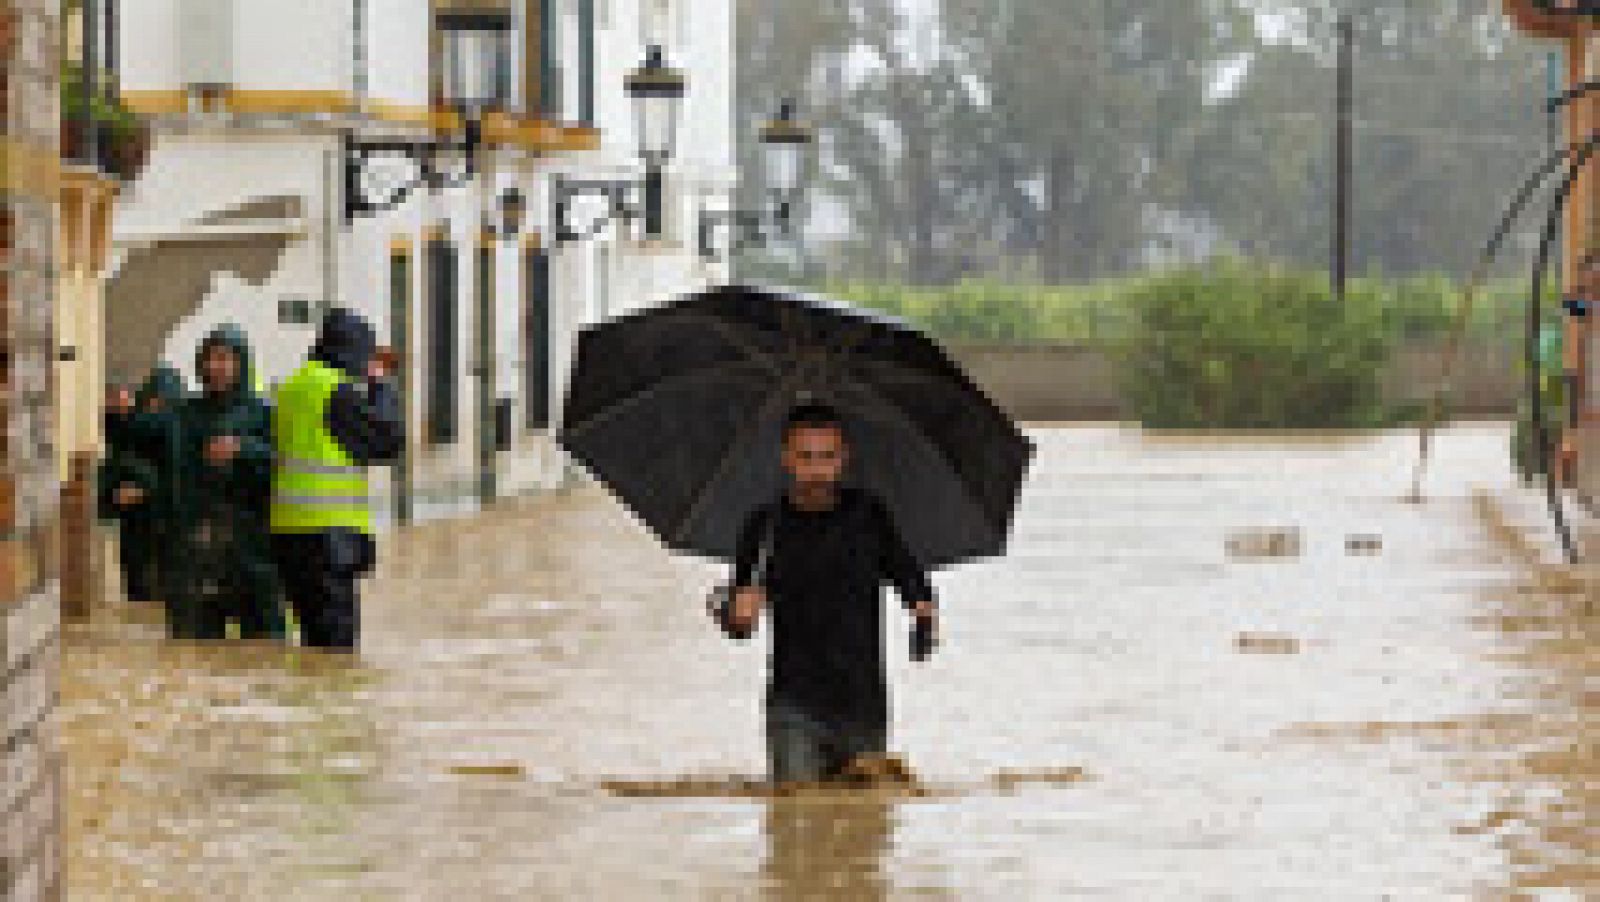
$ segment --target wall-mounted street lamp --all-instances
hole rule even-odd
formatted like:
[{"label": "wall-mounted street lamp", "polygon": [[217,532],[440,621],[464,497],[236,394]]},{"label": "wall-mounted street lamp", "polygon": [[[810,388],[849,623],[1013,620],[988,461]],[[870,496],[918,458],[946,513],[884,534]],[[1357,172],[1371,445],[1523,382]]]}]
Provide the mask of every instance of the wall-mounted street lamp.
[{"label": "wall-mounted street lamp", "polygon": [[771,207],[755,210],[706,210],[701,212],[699,222],[700,254],[709,259],[716,259],[716,233],[719,227],[730,227],[735,231],[728,248],[730,255],[748,246],[765,245],[774,229],[782,235],[792,234],[793,223],[792,210],[805,182],[816,136],[812,127],[797,117],[794,101],[786,99],[781,104],[777,116],[762,127],[759,139],[767,160],[766,170],[771,174],[773,184],[770,189]]},{"label": "wall-mounted street lamp", "polygon": [[[645,61],[627,76],[625,84],[627,96],[633,102],[636,119],[637,152],[645,167],[644,179],[579,179],[557,178],[553,186],[554,208],[554,238],[557,243],[575,241],[596,236],[611,220],[643,219],[645,237],[654,239],[662,236],[664,202],[663,179],[664,168],[674,155],[681,104],[686,92],[686,80],[682,72],[668,64],[661,46],[652,45],[647,49]],[[585,196],[603,198],[608,203],[605,214],[598,217],[581,233],[573,228],[569,220],[573,200]],[[631,202],[628,196],[636,190],[643,196],[638,203]]]},{"label": "wall-mounted street lamp", "polygon": [[[486,112],[504,107],[509,95],[509,16],[490,13],[452,13],[437,18],[443,41],[444,97],[463,122],[458,137],[360,140],[347,131],[342,136],[345,196],[344,215],[347,225],[360,215],[378,213],[396,208],[420,187],[432,191],[465,184],[482,171],[483,119]],[[520,192],[513,188],[501,194],[496,211],[485,211],[486,228],[500,238],[514,237],[520,230],[526,204]]]}]

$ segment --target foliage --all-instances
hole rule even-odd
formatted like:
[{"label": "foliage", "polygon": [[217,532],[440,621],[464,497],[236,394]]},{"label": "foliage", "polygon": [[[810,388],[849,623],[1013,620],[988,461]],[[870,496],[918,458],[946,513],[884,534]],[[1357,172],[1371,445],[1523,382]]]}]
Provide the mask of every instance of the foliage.
[{"label": "foliage", "polygon": [[1126,317],[1119,313],[1119,295],[1125,284],[1111,281],[1082,286],[1047,286],[969,279],[945,288],[926,288],[857,282],[832,284],[826,291],[835,296],[903,318],[939,338],[954,341],[1035,342],[1075,342],[1104,343],[1111,340]]},{"label": "foliage", "polygon": [[[989,278],[968,278],[948,287],[925,287],[865,281],[840,281],[821,286],[825,293],[909,320],[940,340],[955,342],[1022,342],[1115,345],[1127,332],[1133,319],[1128,294],[1150,283],[1147,278],[1127,277],[1076,285],[1046,285]],[[1449,334],[1464,298],[1461,286],[1442,274],[1432,273],[1397,279],[1369,276],[1353,279],[1348,290],[1372,296],[1382,312],[1384,333],[1396,342],[1441,341]],[[1479,288],[1465,339],[1477,343],[1493,341],[1520,342],[1524,333],[1528,286],[1524,279],[1499,279]],[[1305,272],[1306,280],[1326,279],[1321,274]]]},{"label": "foliage", "polygon": [[1386,323],[1382,293],[1369,284],[1351,286],[1343,300],[1334,297],[1325,279],[1302,272],[1248,267],[1227,261],[1202,269],[1171,272],[1146,279],[1124,297],[1135,314],[1134,325],[1117,351],[1126,397],[1135,416],[1147,426],[1163,428],[1289,428],[1378,426],[1389,419],[1382,405],[1380,376],[1394,344]]},{"label": "foliage", "polygon": [[[1204,267],[1078,285],[1056,286],[972,279],[942,289],[857,281],[826,285],[827,293],[907,320],[941,341],[1085,344],[1105,348],[1118,362],[1126,395],[1137,416],[1149,425],[1174,427],[1363,426],[1418,421],[1425,407],[1381,408],[1378,383],[1394,349],[1408,343],[1442,342],[1450,335],[1464,298],[1460,285],[1437,273],[1392,280],[1374,274],[1351,280],[1344,302],[1335,300],[1323,273],[1261,266],[1229,258]],[[1525,330],[1528,285],[1521,279],[1501,279],[1480,288],[1464,338],[1468,349],[1498,342],[1520,347]]]},{"label": "foliage", "polygon": [[[825,4],[739,0],[741,160],[753,193],[762,183],[753,127],[783,95],[796,94],[822,134],[821,171],[804,196],[803,223],[812,207],[825,214],[767,255],[751,254],[740,265],[809,283],[852,280],[954,287],[969,279],[1006,279],[1021,268],[1045,283],[1084,282],[1143,271],[1167,243],[1180,263],[1223,251],[1313,269],[1327,266],[1333,219],[1334,12],[1354,14],[1356,41],[1351,259],[1354,270],[1391,275],[1468,272],[1510,192],[1549,145],[1543,101],[1548,45],[1510,29],[1502,4],[1488,0],[1262,0],[932,0],[914,5],[900,0],[831,0]],[[1530,243],[1519,231],[1502,257],[1513,272]]]},{"label": "foliage", "polygon": [[98,96],[85,99],[80,64],[69,61],[62,65],[61,100],[61,113],[63,121],[81,121],[87,119],[100,125],[108,135],[116,139],[129,139],[137,135],[143,126],[140,117],[130,109],[118,102],[110,92],[103,92]]},{"label": "foliage", "polygon": [[[1542,408],[1550,458],[1554,458],[1563,438],[1568,415],[1567,388],[1564,376],[1563,329],[1559,320],[1553,322],[1547,321],[1540,343],[1539,366]],[[1537,433],[1532,414],[1532,398],[1528,397],[1520,404],[1516,423],[1511,439],[1511,459],[1514,470],[1526,480],[1545,474],[1545,457],[1538,448]],[[1527,369],[1524,363],[1521,376],[1527,379]]]}]

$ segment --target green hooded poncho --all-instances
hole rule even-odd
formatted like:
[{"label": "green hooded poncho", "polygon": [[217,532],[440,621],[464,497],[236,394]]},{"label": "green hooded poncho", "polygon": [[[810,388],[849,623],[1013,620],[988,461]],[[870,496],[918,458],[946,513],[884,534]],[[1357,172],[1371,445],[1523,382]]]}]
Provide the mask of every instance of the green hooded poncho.
[{"label": "green hooded poncho", "polygon": [[[168,487],[163,475],[163,463],[168,455],[164,433],[154,421],[180,406],[186,391],[181,375],[172,367],[158,366],[135,394],[135,410],[127,415],[107,413],[105,420],[106,455],[98,474],[97,498],[101,516],[118,522],[123,587],[131,600],[152,600],[162,594],[160,563],[171,526]],[[140,503],[125,507],[115,504],[115,494],[121,486],[134,486],[144,494]]]},{"label": "green hooded poncho", "polygon": [[[172,545],[177,557],[172,570],[174,605],[171,619],[174,635],[193,638],[222,638],[227,621],[237,621],[244,638],[283,638],[284,624],[268,528],[273,455],[268,404],[256,393],[251,351],[246,336],[237,326],[223,325],[208,335],[196,351],[196,372],[203,372],[201,362],[212,345],[226,345],[240,358],[236,380],[225,391],[203,390],[179,405],[171,425],[174,452],[168,466],[176,475],[171,496],[178,533]],[[234,435],[240,442],[233,460],[218,465],[206,460],[205,451],[212,438]]]}]

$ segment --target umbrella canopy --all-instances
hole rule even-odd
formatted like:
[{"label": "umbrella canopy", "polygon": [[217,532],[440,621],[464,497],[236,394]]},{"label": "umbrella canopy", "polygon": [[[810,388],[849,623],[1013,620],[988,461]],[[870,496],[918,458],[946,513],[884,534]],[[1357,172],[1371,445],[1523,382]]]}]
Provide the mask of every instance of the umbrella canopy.
[{"label": "umbrella canopy", "polygon": [[884,499],[911,549],[925,567],[935,567],[1001,553],[1005,546],[1015,505],[1033,450],[1032,443],[930,338],[901,320],[795,291],[730,284],[587,327],[581,333],[557,440],[674,550],[719,558],[731,557],[740,525],[753,507],[776,498],[785,485],[779,455],[783,422],[794,405],[811,401],[832,405],[842,413],[851,453],[845,481],[870,489]]}]

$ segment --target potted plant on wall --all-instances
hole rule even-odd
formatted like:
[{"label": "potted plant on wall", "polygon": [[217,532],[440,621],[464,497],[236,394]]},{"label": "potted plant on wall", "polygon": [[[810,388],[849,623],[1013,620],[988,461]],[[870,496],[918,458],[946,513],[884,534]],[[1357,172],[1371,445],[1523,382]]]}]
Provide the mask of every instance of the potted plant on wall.
[{"label": "potted plant on wall", "polygon": [[[95,165],[102,170],[121,179],[130,180],[136,177],[147,161],[151,143],[148,125],[138,116],[111,97],[104,94],[90,98],[84,96],[80,65],[68,62],[63,68],[61,127],[62,157]],[[96,137],[95,159],[87,160],[88,138],[92,132]]]}]

